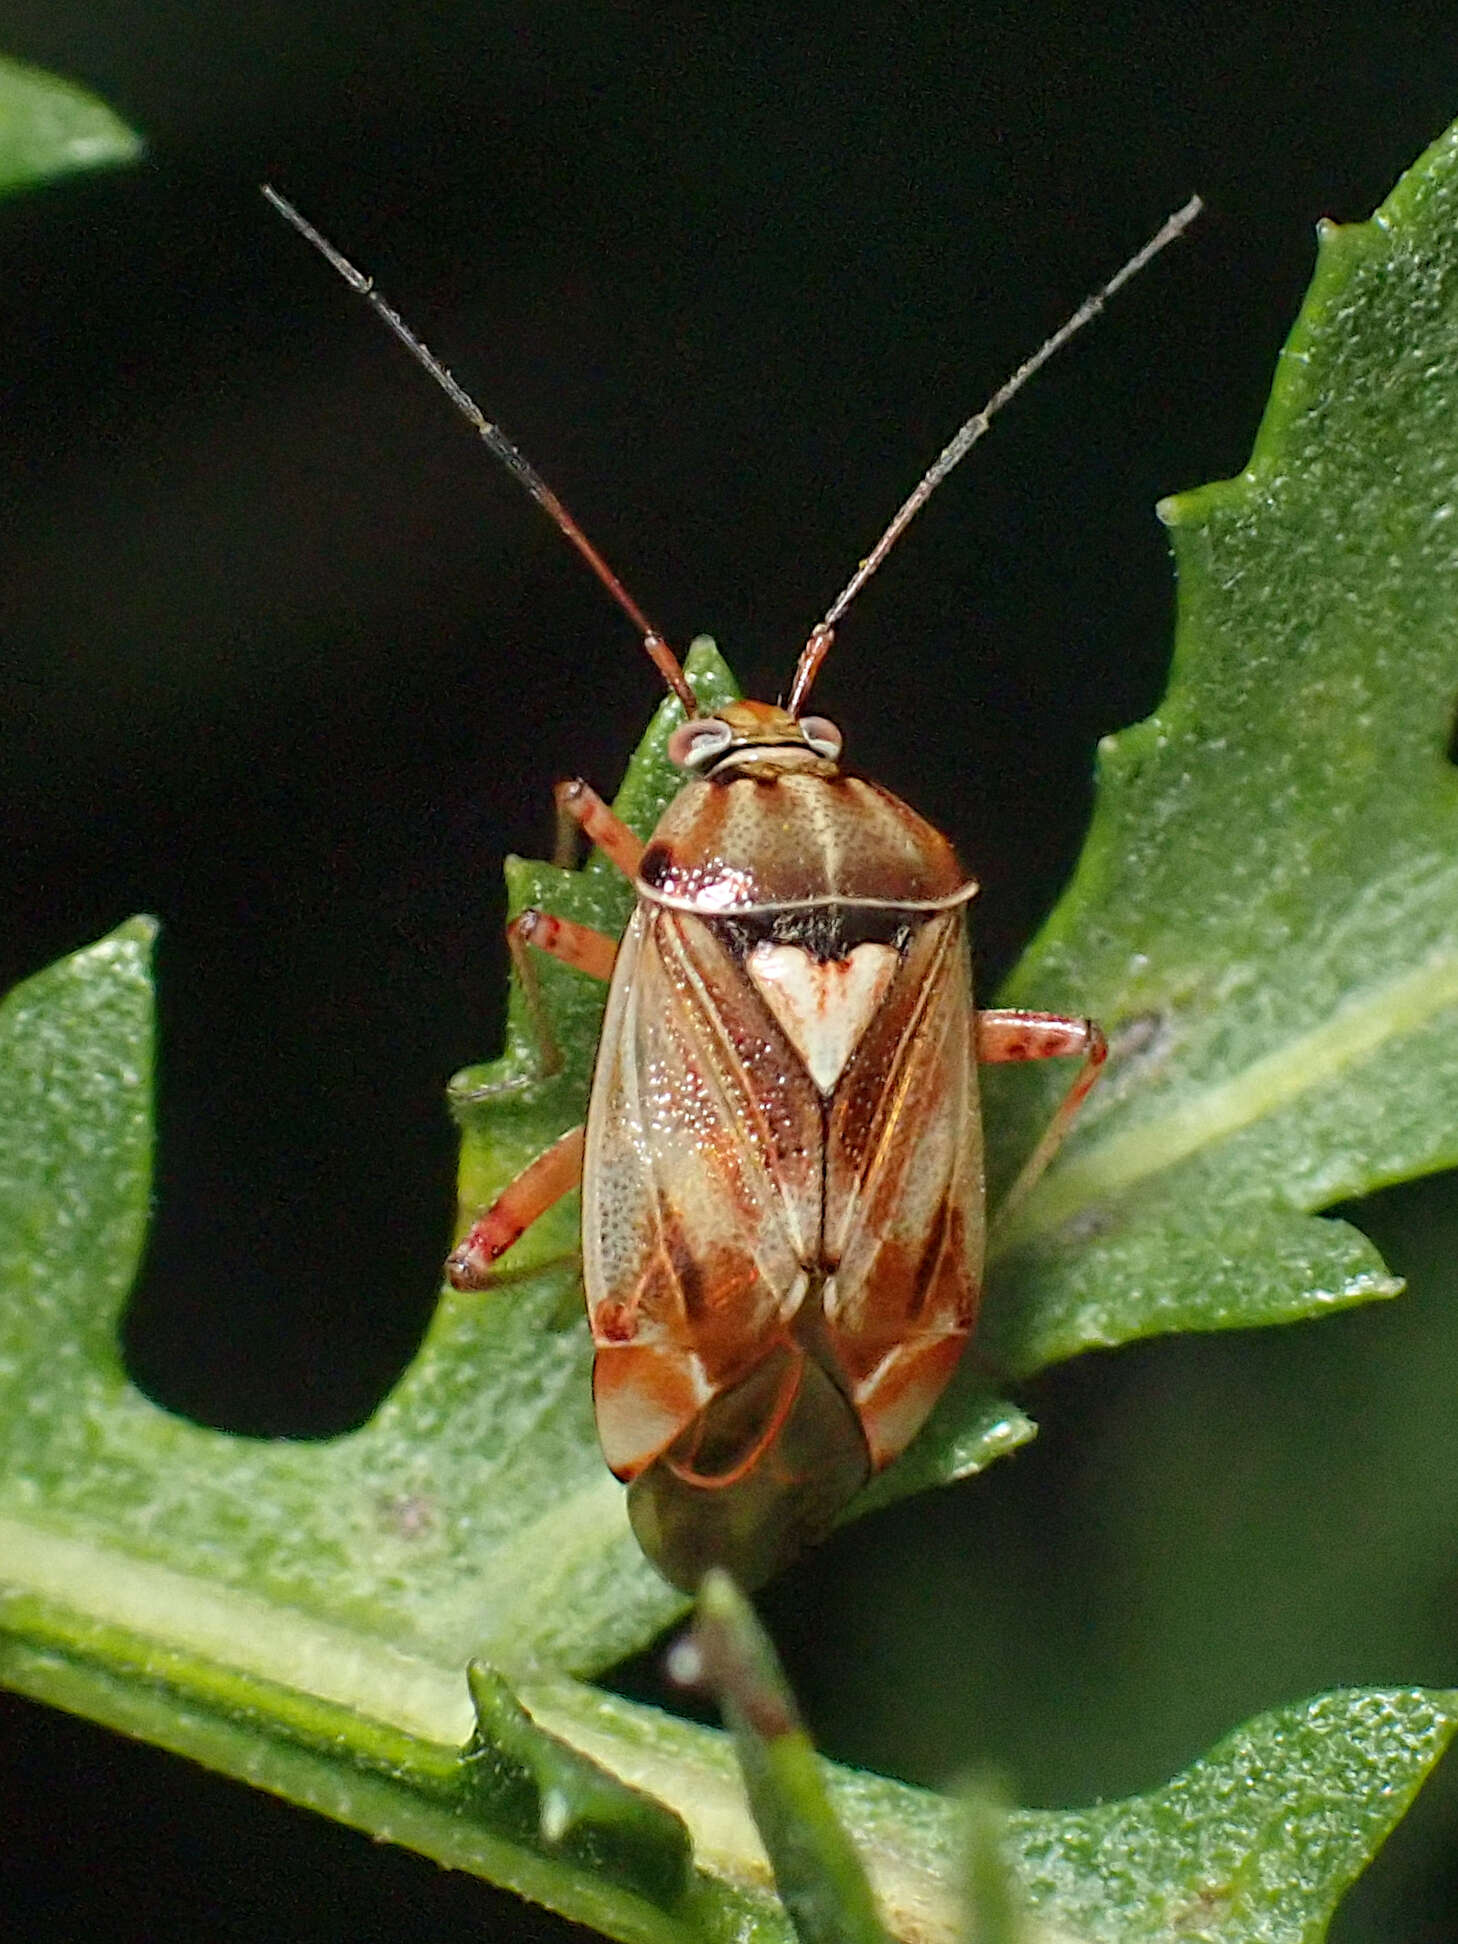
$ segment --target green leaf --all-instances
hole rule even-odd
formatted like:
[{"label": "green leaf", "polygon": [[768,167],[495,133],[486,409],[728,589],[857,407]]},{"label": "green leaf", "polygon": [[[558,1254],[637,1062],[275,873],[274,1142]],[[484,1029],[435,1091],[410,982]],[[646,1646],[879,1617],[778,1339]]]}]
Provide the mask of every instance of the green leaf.
[{"label": "green leaf", "polygon": [[[1179,624],[1170,693],[1154,717],[1102,744],[1094,824],[1073,884],[1010,983],[1007,1001],[1095,1014],[1110,1032],[1115,1058],[1059,1162],[1016,1220],[989,1307],[985,1348],[1004,1368],[1025,1372],[1085,1349],[1158,1332],[1272,1323],[1395,1292],[1399,1286],[1359,1232],[1312,1214],[1339,1199],[1458,1162],[1458,773],[1446,758],[1458,689],[1453,643],[1458,615],[1458,138],[1451,132],[1430,150],[1367,225],[1321,228],[1318,266],[1245,474],[1165,503],[1180,576]],[[1059,1081],[989,1072],[988,1109],[1017,1152],[1029,1147]]]},{"label": "green leaf", "polygon": [[[546,1902],[631,1944],[728,1937],[783,1943],[789,1936],[722,1737],[563,1680],[521,1680],[519,1706],[498,1674],[476,1673],[471,1701],[449,1638],[496,1626],[501,1656],[567,1621],[532,1630],[523,1587],[540,1583],[541,1562],[520,1551],[506,1597],[521,1639],[510,1638],[496,1589],[471,1565],[463,1461],[446,1435],[454,1401],[442,1391],[390,1400],[405,1418],[442,1413],[433,1471],[418,1422],[408,1482],[395,1474],[374,1426],[323,1447],[235,1440],[171,1420],[132,1391],[115,1358],[114,1318],[140,1242],[146,1190],[149,924],[140,921],[24,985],[0,1010],[4,1142],[0,1201],[14,1302],[2,1341],[0,1414],[0,1680]],[[1395,1820],[1458,1723],[1458,1696],[1343,1694],[1257,1722],[1156,1796],[1081,1814],[1013,1816],[1007,1839],[1031,1916],[1072,1940],[1166,1935],[1173,1915],[1219,1939],[1308,1939]],[[826,1765],[831,1800],[866,1861],[886,1924],[897,1937],[955,1938],[961,1814],[955,1802]],[[432,1640],[415,1577],[458,1608]],[[478,1457],[479,1501],[489,1507],[494,1465]],[[479,1603],[479,1625],[460,1611],[464,1586]],[[615,1501],[602,1492],[591,1509],[604,1521]]]},{"label": "green leaf", "polygon": [[95,1420],[125,1387],[115,1324],[137,1271],[145,1236],[151,1161],[152,996],[148,963],[156,925],[140,917],[89,949],[48,968],[10,995],[0,1007],[0,1290],[0,1443],[12,1489],[65,1491],[79,1468]]},{"label": "green leaf", "polygon": [[1301,1944],[1320,1939],[1341,1896],[1397,1822],[1458,1725],[1458,1693],[1342,1691],[1256,1718],[1161,1790],[1080,1813],[1013,1817],[1012,1828],[1026,1895],[1040,1920],[1053,1909],[1074,1937],[1116,1944],[1180,1937]]},{"label": "green leaf", "polygon": [[468,1676],[478,1726],[462,1760],[472,1796],[484,1819],[515,1829],[519,1840],[567,1858],[598,1877],[617,1881],[669,1909],[683,1902],[690,1888],[690,1843],[683,1821],[653,1797],[624,1783],[560,1739],[543,1731],[520,1704],[500,1674],[474,1662]]},{"label": "green leaf", "polygon": [[[469,1711],[448,1705],[444,1679],[434,1697],[418,1669],[408,1726],[178,1654],[116,1627],[81,1626],[57,1608],[7,1599],[0,1631],[0,1679],[17,1690],[131,1733],[453,1867],[472,1871],[630,1944],[793,1944],[724,1736],[568,1681],[523,1684],[518,1707],[501,1682],[476,1678],[492,1702],[468,1747]],[[1401,1816],[1458,1727],[1458,1693],[1345,1691],[1257,1718],[1158,1792],[1083,1812],[1013,1813],[1002,1844],[1037,1935],[1067,1944],[1132,1944],[1188,1935],[1212,1944],[1316,1944],[1335,1905]],[[961,1944],[959,1893],[966,1816],[960,1803],[878,1777],[821,1763],[833,1810],[863,1856],[882,1917],[893,1937],[917,1944]],[[690,1836],[693,1869],[684,1875],[676,1822],[650,1799],[677,1809]],[[482,1750],[501,1751],[506,1778],[481,1779]],[[524,1775],[534,1780],[526,1801],[512,1787]]]},{"label": "green leaf", "polygon": [[73,82],[0,56],[0,194],[11,193],[58,176],[135,161],[142,151],[142,140],[103,103]]}]

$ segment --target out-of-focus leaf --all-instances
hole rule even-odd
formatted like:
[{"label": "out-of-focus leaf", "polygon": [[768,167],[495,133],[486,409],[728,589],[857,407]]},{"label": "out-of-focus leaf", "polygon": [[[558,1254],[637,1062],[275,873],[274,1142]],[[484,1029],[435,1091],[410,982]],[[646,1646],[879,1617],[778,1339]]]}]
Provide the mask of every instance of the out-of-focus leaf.
[{"label": "out-of-focus leaf", "polygon": [[101,101],[71,81],[0,56],[0,195],[12,193],[62,175],[135,161],[142,151],[141,138]]}]

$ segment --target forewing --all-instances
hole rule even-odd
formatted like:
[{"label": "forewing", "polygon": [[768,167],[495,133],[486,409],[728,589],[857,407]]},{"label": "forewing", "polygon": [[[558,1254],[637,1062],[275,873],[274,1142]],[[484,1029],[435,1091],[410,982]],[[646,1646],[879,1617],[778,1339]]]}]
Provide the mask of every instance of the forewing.
[{"label": "forewing", "polygon": [[977,1311],[984,1230],[982,1160],[965,915],[960,909],[924,921],[913,938],[899,973],[840,1080],[831,1108],[826,1160],[826,1254],[837,1266],[826,1296],[827,1325],[878,1465],[886,1463],[911,1439],[954,1367]]},{"label": "forewing", "polygon": [[803,1259],[813,1255],[818,1235],[822,1137],[819,1097],[709,919],[642,905],[626,934],[610,994],[588,1122],[584,1193],[584,1268],[590,1318],[598,1350],[595,1387],[600,1432],[610,1464],[625,1477],[639,1470],[716,1394],[759,1359],[804,1297]]}]

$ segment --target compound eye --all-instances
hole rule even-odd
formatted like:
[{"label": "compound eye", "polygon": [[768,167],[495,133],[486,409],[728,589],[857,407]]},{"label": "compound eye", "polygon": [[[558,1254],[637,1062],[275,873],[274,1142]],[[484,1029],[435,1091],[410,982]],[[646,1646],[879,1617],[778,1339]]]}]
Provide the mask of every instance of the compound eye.
[{"label": "compound eye", "polygon": [[843,742],[841,733],[835,724],[824,717],[808,716],[800,719],[800,729],[804,739],[816,754],[833,761],[841,753]]},{"label": "compound eye", "polygon": [[703,770],[728,749],[733,739],[733,732],[729,724],[718,718],[708,717],[688,721],[673,731],[668,742],[669,759],[678,767],[692,771]]}]

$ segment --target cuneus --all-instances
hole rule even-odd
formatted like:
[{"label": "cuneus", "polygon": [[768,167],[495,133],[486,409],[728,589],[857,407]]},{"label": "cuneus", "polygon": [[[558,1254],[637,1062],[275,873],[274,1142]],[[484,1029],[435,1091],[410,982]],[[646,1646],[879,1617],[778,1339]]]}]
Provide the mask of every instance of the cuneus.
[{"label": "cuneus", "polygon": [[503,1256],[547,1207],[581,1184],[583,1284],[594,1346],[593,1393],[599,1436],[642,1549],[669,1581],[690,1590],[712,1564],[755,1586],[826,1531],[864,1483],[908,1447],[950,1378],[976,1322],[986,1233],[978,1064],[1069,1057],[1080,1062],[1070,1087],[997,1213],[1003,1221],[1044,1170],[1105,1059],[1105,1039],[1093,1020],[973,1005],[967,911],[977,888],[946,838],[895,795],[842,765],[839,729],[805,710],[811,686],[848,607],[927,499],[1037,369],[1198,213],[1198,198],[1177,214],[956,432],[806,641],[785,706],[742,700],[702,716],[680,662],[550,489],[359,272],[272,190],[268,198],[373,307],[572,543],[631,622],[685,716],[668,747],[686,779],[645,844],[582,780],[558,786],[558,810],[632,880],[637,903],[621,941],[536,909],[508,925],[511,956],[540,1026],[544,1071],[555,1056],[532,965],[538,950],[610,984],[585,1126],[566,1131],[470,1224],[446,1264],[457,1289],[487,1289]]}]

